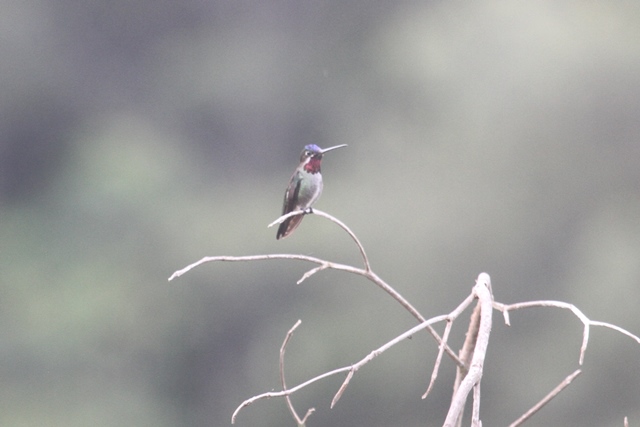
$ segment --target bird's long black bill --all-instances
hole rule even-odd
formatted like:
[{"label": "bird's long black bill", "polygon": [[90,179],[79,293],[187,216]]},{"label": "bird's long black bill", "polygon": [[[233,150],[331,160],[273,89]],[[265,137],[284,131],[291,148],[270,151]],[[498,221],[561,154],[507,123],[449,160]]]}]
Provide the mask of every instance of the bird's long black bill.
[{"label": "bird's long black bill", "polygon": [[342,144],[340,145],[339,145],[327,148],[321,150],[322,155],[323,154],[329,151],[340,148],[345,147],[348,145],[346,144]]}]

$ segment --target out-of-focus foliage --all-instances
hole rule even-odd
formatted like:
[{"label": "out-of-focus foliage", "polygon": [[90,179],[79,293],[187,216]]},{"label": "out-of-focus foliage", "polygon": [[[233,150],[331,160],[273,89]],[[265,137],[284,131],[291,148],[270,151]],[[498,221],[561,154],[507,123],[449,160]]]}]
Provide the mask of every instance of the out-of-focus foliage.
[{"label": "out-of-focus foliage", "polygon": [[[366,247],[375,270],[429,317],[449,311],[468,294],[480,271],[491,273],[496,298],[503,302],[553,298],[577,304],[587,315],[640,333],[640,61],[640,4],[636,2],[475,2],[149,1],[125,2],[10,0],[0,3],[0,414],[2,426],[224,426],[243,399],[278,387],[278,350],[287,330],[300,318],[303,322],[287,349],[289,386],[356,360],[414,324],[411,317],[372,284],[345,274],[323,271],[299,286],[294,284],[308,266],[292,262],[205,265],[169,284],[166,279],[175,270],[203,256],[293,252],[359,264],[357,251],[347,236],[321,218],[308,217],[292,237],[280,242],[266,225],[279,215],[283,191],[304,144],[350,146],[327,156],[324,163],[325,193],[317,206],[351,225]],[[327,409],[341,379],[326,380],[293,397],[302,412],[310,405],[317,408],[308,425],[356,426],[441,425],[449,397],[454,367],[446,361],[432,396],[421,402],[437,347],[427,336],[416,336],[360,370],[335,410]],[[485,425],[503,425],[513,420],[576,368],[582,328],[574,317],[548,309],[514,313],[510,329],[496,319],[482,391],[482,417]],[[623,415],[638,420],[640,346],[611,331],[593,330],[583,375],[535,419],[534,425],[621,425]],[[272,399],[246,408],[237,419],[240,426],[294,425],[283,402]],[[466,327],[462,318],[453,339],[458,346]]]}]

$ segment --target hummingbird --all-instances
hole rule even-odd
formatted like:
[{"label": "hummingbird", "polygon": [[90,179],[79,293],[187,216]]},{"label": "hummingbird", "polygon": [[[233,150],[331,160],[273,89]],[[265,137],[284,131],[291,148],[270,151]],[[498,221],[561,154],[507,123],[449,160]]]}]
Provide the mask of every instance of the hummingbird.
[{"label": "hummingbird", "polygon": [[[313,144],[305,146],[300,157],[300,164],[294,171],[284,195],[283,211],[283,215],[296,210],[310,210],[312,205],[317,201],[321,194],[323,187],[323,182],[321,172],[321,163],[324,153],[339,148],[348,146],[344,144],[322,149],[316,145]],[[297,215],[288,218],[280,224],[277,233],[277,239],[286,237],[292,233],[298,226],[303,219],[303,215]]]}]

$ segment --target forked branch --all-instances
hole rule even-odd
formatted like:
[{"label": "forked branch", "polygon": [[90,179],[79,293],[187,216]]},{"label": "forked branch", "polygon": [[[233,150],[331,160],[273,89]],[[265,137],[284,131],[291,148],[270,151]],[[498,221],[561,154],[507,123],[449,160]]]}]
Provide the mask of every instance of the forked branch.
[{"label": "forked branch", "polygon": [[257,395],[243,402],[234,412],[232,416],[232,423],[234,423],[239,411],[245,407],[258,400],[276,397],[285,397],[320,380],[338,374],[346,372],[348,373],[347,377],[337,392],[332,401],[332,407],[336,404],[344,392],[355,372],[363,366],[390,348],[433,324],[447,319],[448,315],[442,315],[430,319],[412,328],[371,352],[362,359],[354,364],[342,367],[322,374],[308,380],[294,387],[278,392],[269,392]]},{"label": "forked branch", "polygon": [[508,305],[495,302],[494,308],[503,313],[505,324],[510,325],[510,319],[509,312],[525,308],[538,307],[552,307],[570,310],[583,324],[583,338],[579,358],[579,365],[583,364],[584,358],[588,343],[590,330],[590,326],[600,326],[615,330],[633,339],[640,344],[640,338],[628,331],[618,326],[609,323],[591,320],[579,309],[575,305],[559,301],[544,300],[540,301],[534,301],[517,303]]},{"label": "forked branch", "polygon": [[[220,261],[235,262],[280,259],[286,259],[301,260],[318,264],[318,266],[307,271],[297,282],[299,284],[314,274],[318,272],[329,268],[344,271],[363,276],[385,291],[421,323],[426,320],[414,306],[398,292],[372,271],[364,249],[359,240],[355,235],[344,223],[330,215],[315,209],[312,212],[335,223],[348,233],[356,243],[363,258],[365,268],[362,269],[343,264],[331,262],[318,258],[309,256],[292,254],[272,254],[248,256],[217,256],[205,257],[175,272],[169,277],[169,281],[181,276],[196,267],[204,263]],[[450,347],[445,344],[443,349],[457,365],[463,367],[465,366]],[[300,210],[283,215],[269,225],[269,227],[277,224],[292,216],[308,213]],[[441,346],[443,343],[442,338],[431,326],[427,326],[428,331]]]}]

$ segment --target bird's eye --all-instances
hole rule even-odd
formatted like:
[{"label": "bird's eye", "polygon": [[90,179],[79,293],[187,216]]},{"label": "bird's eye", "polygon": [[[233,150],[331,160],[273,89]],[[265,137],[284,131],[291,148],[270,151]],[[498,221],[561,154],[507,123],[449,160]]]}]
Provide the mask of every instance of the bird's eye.
[{"label": "bird's eye", "polygon": [[312,152],[310,151],[306,151],[305,154],[307,157],[311,157],[312,156]]}]

